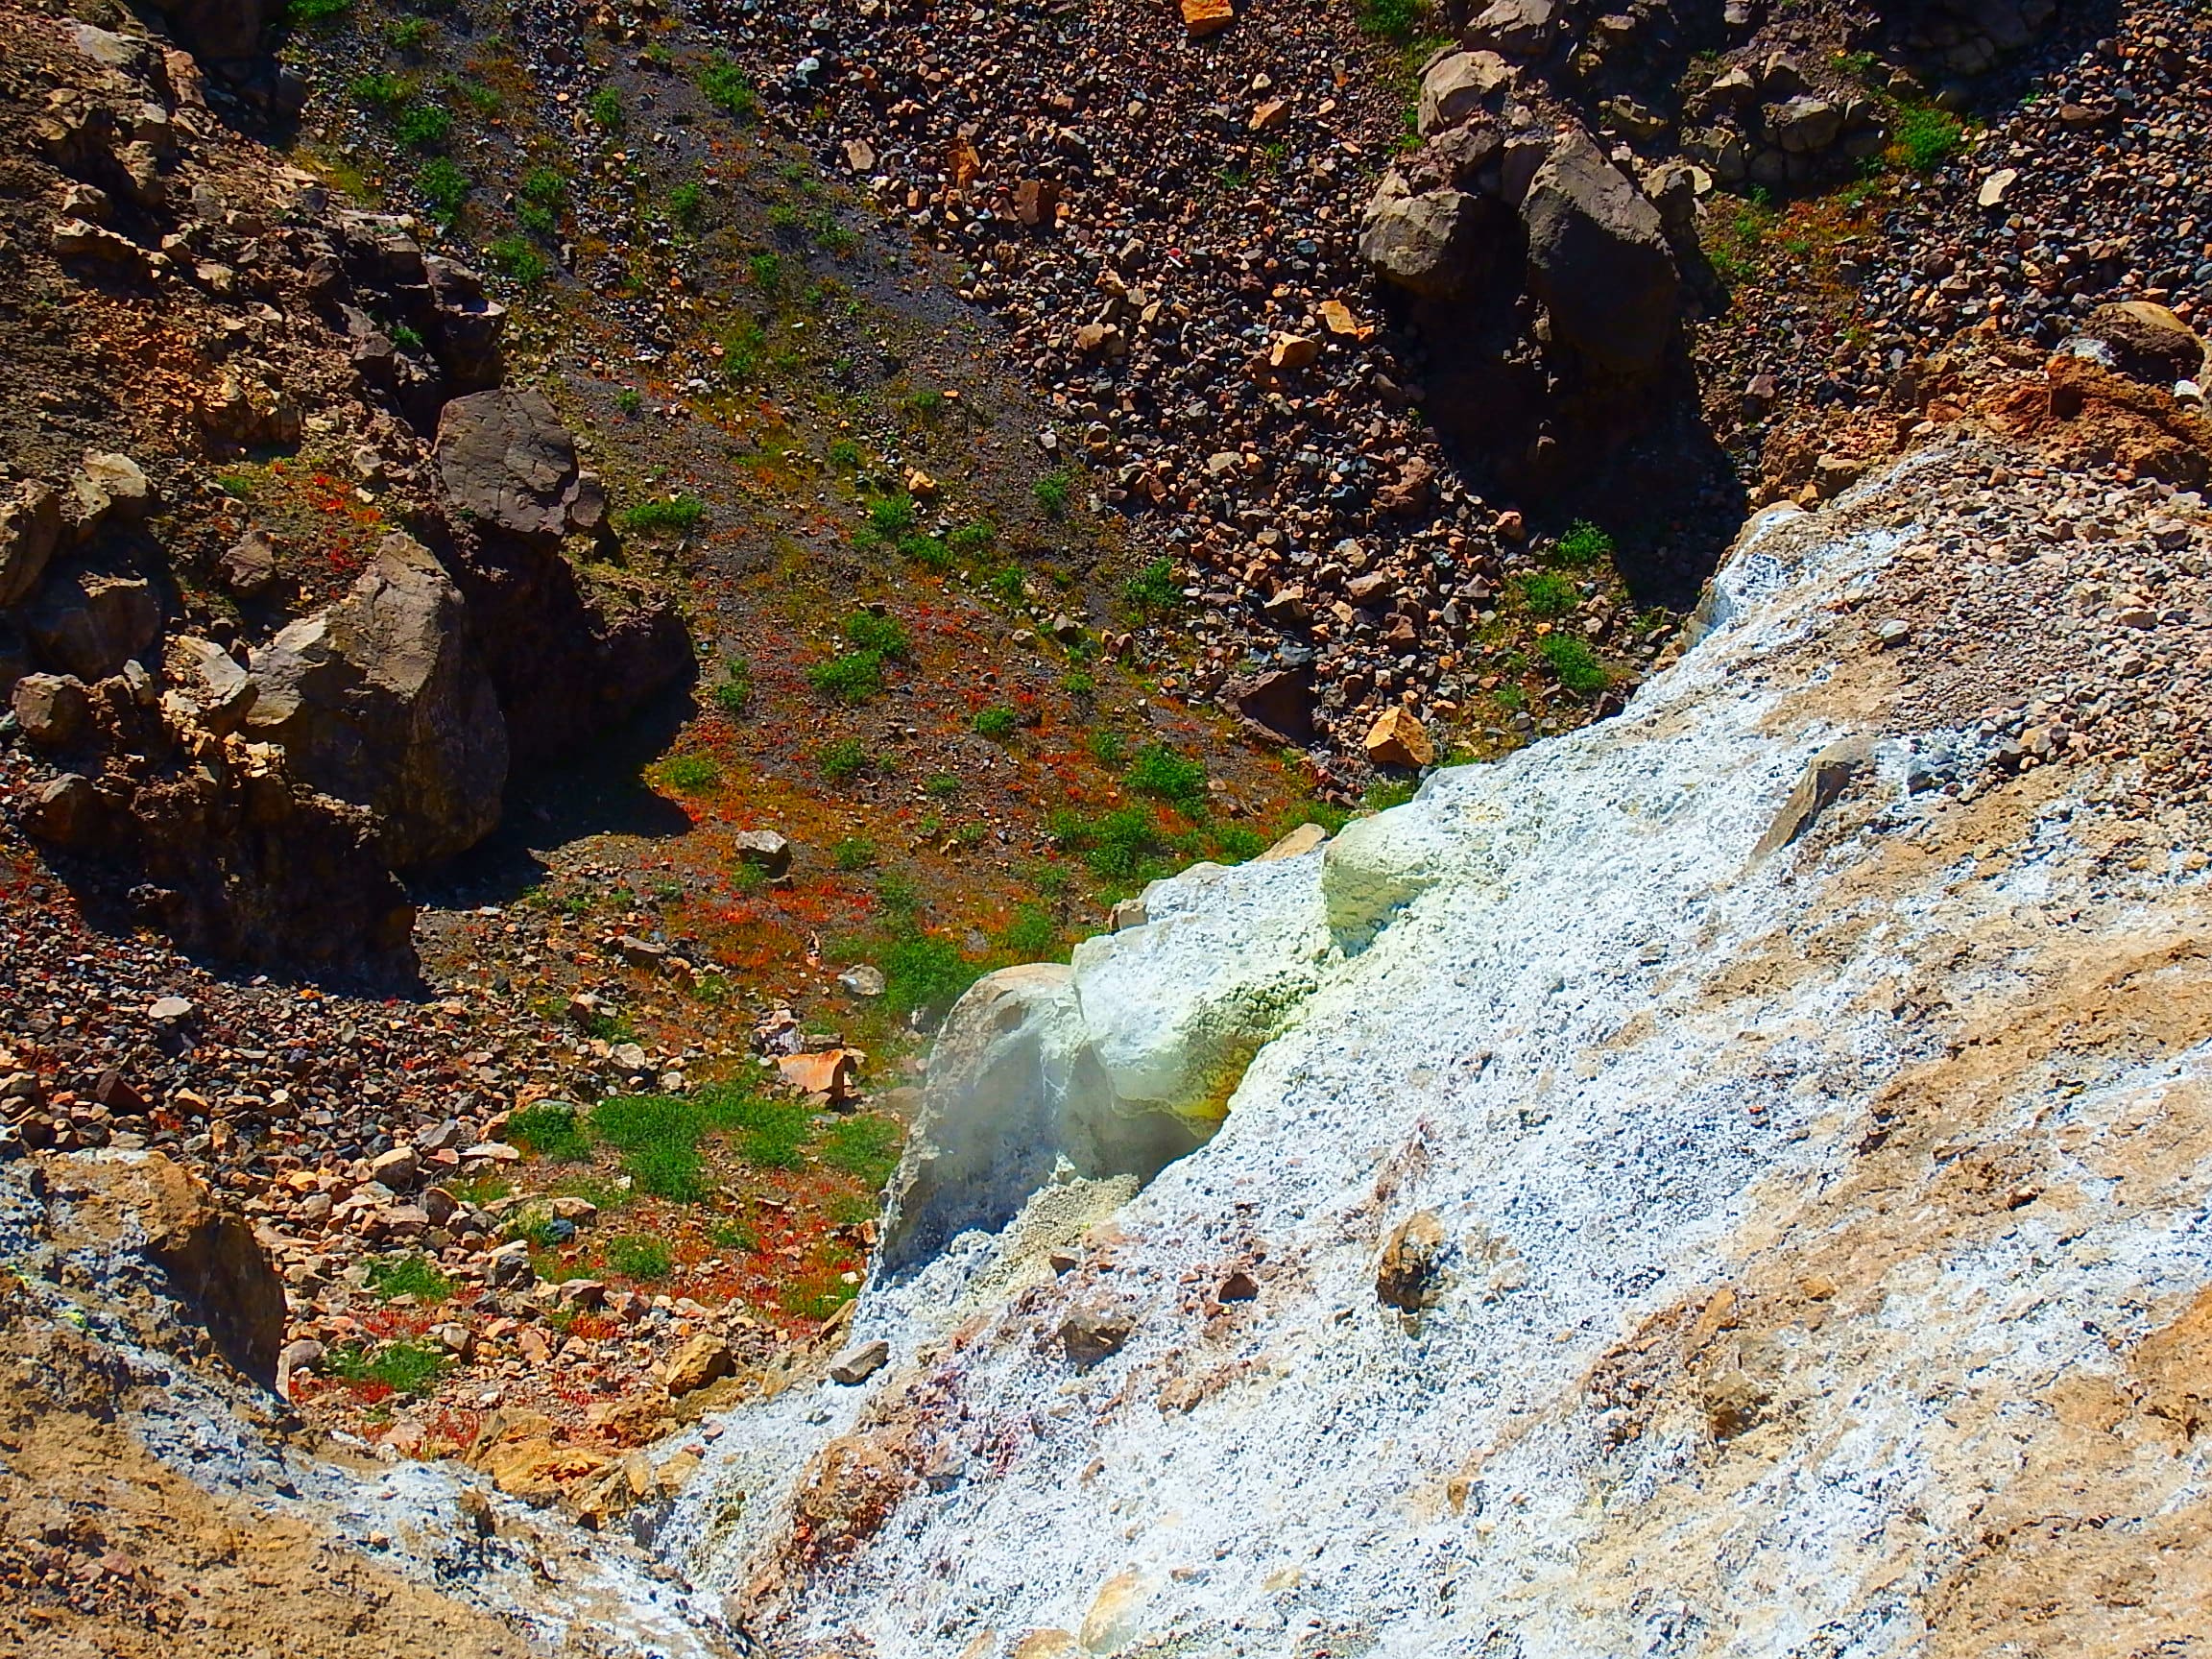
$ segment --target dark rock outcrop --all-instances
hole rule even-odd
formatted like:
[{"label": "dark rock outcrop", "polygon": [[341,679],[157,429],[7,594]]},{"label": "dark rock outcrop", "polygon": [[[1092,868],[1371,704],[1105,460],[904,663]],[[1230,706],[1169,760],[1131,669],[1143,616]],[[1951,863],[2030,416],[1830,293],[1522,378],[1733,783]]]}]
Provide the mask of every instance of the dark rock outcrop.
[{"label": "dark rock outcrop", "polygon": [[1682,311],[1682,287],[1657,209],[1609,160],[1587,134],[1573,129],[1559,139],[1532,180],[1519,210],[1527,235],[1527,287],[1549,311],[1553,338],[1594,364],[1620,373],[1646,373],[1657,368],[1676,339]]},{"label": "dark rock outcrop", "polygon": [[381,819],[383,843],[395,865],[406,866],[448,856],[476,843],[496,825],[508,766],[507,734],[491,680],[479,657],[460,591],[434,557],[412,539],[390,536],[348,597],[325,612],[291,624],[251,659],[257,694],[244,716],[249,733],[281,743],[297,775],[323,793],[373,809]]},{"label": "dark rock outcrop", "polygon": [[178,40],[195,55],[212,60],[244,60],[257,54],[272,10],[267,0],[156,0],[157,9],[164,14]]}]

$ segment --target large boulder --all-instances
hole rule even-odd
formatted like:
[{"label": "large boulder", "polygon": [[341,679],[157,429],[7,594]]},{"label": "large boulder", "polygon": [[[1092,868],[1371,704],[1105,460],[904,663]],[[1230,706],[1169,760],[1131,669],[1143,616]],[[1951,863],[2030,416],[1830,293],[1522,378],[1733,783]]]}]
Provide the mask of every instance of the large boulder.
[{"label": "large boulder", "polygon": [[483,529],[543,545],[556,545],[572,531],[596,531],[604,503],[596,482],[579,470],[574,442],[549,401],[539,391],[500,388],[452,399],[440,414],[435,458],[448,501]]},{"label": "large boulder", "polygon": [[214,60],[248,59],[257,54],[271,10],[268,0],[156,0],[180,42],[199,57]]},{"label": "large boulder", "polygon": [[1452,188],[1412,193],[1402,175],[1387,175],[1365,211],[1358,246],[1360,257],[1386,281],[1420,297],[1442,301],[1455,297],[1465,285],[1476,252],[1479,202],[1474,197]]},{"label": "large boulder", "polygon": [[2070,355],[2084,357],[2113,371],[2148,384],[2170,388],[2177,380],[2200,378],[2207,354],[2203,341],[2173,311],[2154,302],[2138,301],[2102,304],[2089,314],[2079,334],[2061,348]]},{"label": "large boulder", "polygon": [[258,691],[244,717],[250,733],[281,743],[298,777],[328,795],[373,809],[381,820],[384,850],[402,867],[452,855],[478,842],[496,824],[509,760],[508,735],[493,686],[475,645],[463,595],[435,558],[421,545],[397,533],[384,541],[373,563],[345,599],[324,612],[292,623],[251,658]]},{"label": "large boulder", "polygon": [[34,601],[21,612],[21,627],[38,660],[49,666],[91,683],[108,677],[148,649],[159,636],[161,613],[151,586],[144,580],[101,573],[83,566],[70,565],[50,573]]},{"label": "large boulder", "polygon": [[1553,339],[1585,359],[1610,371],[1634,374],[1656,369],[1675,340],[1681,315],[1682,286],[1658,210],[1610,161],[1587,134],[1575,129],[1561,136],[1534,176],[1519,209],[1527,236],[1527,286],[1550,312]]},{"label": "large boulder", "polygon": [[0,608],[14,606],[36,590],[58,545],[62,526],[60,495],[51,486],[33,481],[18,485],[12,499],[0,499]]},{"label": "large boulder", "polygon": [[1551,46],[1556,30],[1554,0],[1495,0],[1474,18],[1469,30],[1470,40],[1515,60],[1529,61],[1543,57]]},{"label": "large boulder", "polygon": [[1511,83],[1516,72],[1497,54],[1485,51],[1446,53],[1431,64],[1422,78],[1416,116],[1417,131],[1424,138],[1472,118],[1491,95]]}]

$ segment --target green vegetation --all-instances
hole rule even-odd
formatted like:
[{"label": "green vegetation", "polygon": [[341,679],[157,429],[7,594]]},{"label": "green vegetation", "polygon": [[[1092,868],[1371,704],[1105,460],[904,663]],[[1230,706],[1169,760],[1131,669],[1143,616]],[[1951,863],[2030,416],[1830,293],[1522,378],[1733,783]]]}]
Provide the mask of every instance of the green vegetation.
[{"label": "green vegetation", "polygon": [[1356,12],[1360,30],[1369,36],[1398,43],[1409,42],[1417,34],[1428,12],[1426,0],[1356,0]]},{"label": "green vegetation", "polygon": [[605,85],[593,93],[587,104],[587,110],[595,125],[604,132],[613,133],[621,131],[625,123],[625,112],[619,90],[612,85]]},{"label": "green vegetation", "polygon": [[372,1261],[367,1267],[367,1287],[377,1299],[388,1301],[402,1295],[411,1295],[422,1303],[436,1303],[445,1301],[453,1291],[451,1282],[432,1262],[419,1252],[404,1256]]},{"label": "green vegetation", "polygon": [[822,1163],[856,1177],[871,1189],[879,1189],[887,1182],[897,1163],[901,1138],[900,1126],[893,1120],[880,1117],[855,1116],[836,1121],[827,1133],[819,1155]]},{"label": "green vegetation", "polygon": [[418,191],[429,203],[433,216],[442,222],[449,223],[457,217],[472,188],[472,181],[449,158],[438,157],[428,161],[417,172],[415,183]]},{"label": "green vegetation", "polygon": [[719,766],[710,757],[697,754],[687,754],[670,757],[661,769],[663,781],[671,788],[681,793],[698,793],[712,787],[720,779]]},{"label": "green vegetation", "polygon": [[1071,696],[1079,698],[1087,698],[1095,694],[1097,687],[1095,677],[1087,671],[1076,670],[1062,676],[1060,684],[1063,690]]},{"label": "green vegetation", "polygon": [[1609,677],[1596,656],[1584,642],[1568,635],[1555,634],[1545,637],[1539,643],[1539,652],[1562,685],[1578,694],[1589,695],[1604,689]]},{"label": "green vegetation", "polygon": [[725,713],[735,716],[744,712],[752,697],[753,684],[750,662],[742,657],[733,657],[726,661],[722,674],[710,692],[712,700]]},{"label": "green vegetation", "polygon": [[1173,611],[1181,602],[1181,591],[1171,561],[1161,559],[1153,562],[1124,584],[1121,595],[1129,608],[1147,619]]},{"label": "green vegetation", "polygon": [[486,249],[487,255],[493,268],[503,275],[526,287],[536,286],[550,275],[551,265],[528,240],[519,236],[509,236],[494,240]]},{"label": "green vegetation", "polygon": [[754,119],[758,113],[758,95],[751,81],[734,61],[725,55],[715,54],[697,71],[696,84],[703,96],[733,117],[742,120]]},{"label": "green vegetation", "polygon": [[391,74],[379,71],[358,77],[349,84],[348,93],[355,103],[365,108],[383,109],[393,109],[404,104],[412,95],[406,84]]},{"label": "green vegetation", "polygon": [[1576,519],[1559,539],[1552,552],[1553,561],[1562,565],[1584,566],[1596,564],[1612,555],[1615,550],[1613,539],[1604,529],[1586,519]]},{"label": "green vegetation", "polygon": [[842,872],[854,872],[872,867],[878,860],[878,853],[877,845],[873,840],[860,837],[850,837],[839,841],[831,847],[831,860],[834,868]]},{"label": "green vegetation", "polygon": [[966,961],[951,942],[936,935],[915,932],[892,942],[880,954],[878,964],[886,980],[885,1004],[894,1015],[902,1017],[917,1013],[935,1015],[945,1012],[978,975],[979,970]]},{"label": "green vegetation", "polygon": [[909,639],[902,625],[894,617],[862,611],[850,615],[844,625],[844,637],[853,645],[863,650],[876,652],[886,658],[903,660],[910,655]]},{"label": "green vegetation", "polygon": [[634,388],[624,388],[616,394],[614,401],[617,411],[626,417],[635,417],[641,413],[644,405],[642,394]]},{"label": "green vegetation", "polygon": [[1577,589],[1570,580],[1555,572],[1535,572],[1521,578],[1520,587],[1523,604],[1529,613],[1540,617],[1556,617],[1572,612],[1579,602]]},{"label": "green vegetation", "polygon": [[680,494],[672,497],[643,501],[627,508],[616,516],[616,527],[625,532],[654,534],[668,532],[685,534],[696,528],[705,517],[706,506],[697,496]]},{"label": "green vegetation", "polygon": [[603,1261],[611,1271],[635,1280],[659,1280],[668,1277],[674,1266],[673,1255],[668,1245],[660,1238],[641,1235],[623,1235],[610,1238],[604,1246]]},{"label": "green vegetation", "polygon": [[1049,832],[1059,849],[1079,854],[1096,877],[1109,882],[1135,883],[1163,873],[1162,860],[1177,849],[1164,833],[1152,810],[1133,804],[1090,820],[1068,808],[1054,813],[1047,824]]},{"label": "green vegetation", "polygon": [[718,1248],[750,1253],[758,1249],[760,1241],[757,1231],[743,1220],[735,1218],[725,1218],[711,1223],[707,1230],[709,1242]]},{"label": "green vegetation", "polygon": [[1245,826],[1233,825],[1222,828],[1216,834],[1216,851],[1221,859],[1230,862],[1242,862],[1256,856],[1266,849],[1267,842],[1259,832]]},{"label": "green vegetation", "polygon": [[932,387],[915,392],[905,399],[905,406],[909,411],[926,420],[933,420],[941,414],[946,404],[946,400],[942,392]]},{"label": "green vegetation", "polygon": [[805,677],[813,688],[837,701],[856,705],[865,702],[881,692],[883,685],[881,654],[871,649],[844,653],[809,667]]},{"label": "green vegetation", "polygon": [[511,1142],[552,1162],[582,1162],[590,1156],[590,1143],[579,1124],[576,1108],[565,1102],[542,1101],[520,1108],[510,1118],[505,1132]]},{"label": "green vegetation", "polygon": [[1089,741],[1089,747],[1094,758],[1105,766],[1118,766],[1126,759],[1127,746],[1125,738],[1119,733],[1110,729],[1101,728],[1094,733]]},{"label": "green vegetation", "polygon": [[918,521],[917,508],[911,496],[903,493],[897,493],[878,499],[870,505],[866,534],[870,539],[883,542],[896,543],[915,529]]},{"label": "green vegetation", "polygon": [[428,1391],[445,1367],[445,1357],[435,1349],[419,1341],[403,1340],[384,1344],[373,1349],[358,1343],[338,1345],[327,1351],[325,1362],[333,1376],[354,1384],[379,1384],[397,1393],[413,1395]]},{"label": "green vegetation", "polygon": [[1965,128],[1958,116],[1931,105],[1899,109],[1894,121],[1889,154],[1896,162],[1915,173],[1928,174],[1964,150]]},{"label": "green vegetation", "polygon": [[1058,469],[1037,480],[1031,492],[1037,506],[1050,517],[1057,519],[1065,517],[1070,507],[1072,495],[1073,482],[1071,474],[1065,469]]},{"label": "green vegetation", "polygon": [[1057,953],[1061,931],[1051,913],[1041,906],[1025,905],[1019,908],[998,941],[1001,948],[1018,958],[1027,961],[1041,960]]},{"label": "green vegetation", "polygon": [[667,196],[667,211],[671,223],[686,232],[695,231],[703,222],[707,204],[707,197],[703,186],[696,181],[687,180],[672,187]]},{"label": "green vegetation", "polygon": [[948,547],[960,558],[976,558],[987,552],[996,543],[997,527],[988,520],[978,519],[957,527],[947,538]]},{"label": "green vegetation", "polygon": [[985,737],[1001,741],[1012,734],[1020,721],[1016,710],[1004,705],[994,705],[979,711],[974,716],[972,724],[974,731]]},{"label": "green vegetation", "polygon": [[1127,774],[1127,782],[1135,791],[1169,802],[1193,818],[1203,813],[1207,801],[1207,776],[1202,763],[1180,755],[1165,744],[1154,743],[1141,748]]},{"label": "green vegetation", "polygon": [[817,763],[824,776],[833,781],[846,781],[855,777],[870,765],[870,757],[862,745],[855,739],[848,737],[833,740],[818,752]]},{"label": "green vegetation", "polygon": [[840,438],[830,442],[827,450],[827,459],[830,465],[848,470],[857,469],[861,464],[863,456],[859,445],[850,438]]},{"label": "green vegetation", "polygon": [[393,50],[407,54],[418,53],[427,43],[433,27],[427,19],[419,17],[391,19],[385,24],[384,36],[386,44]]},{"label": "green vegetation", "polygon": [[567,202],[568,180],[558,170],[538,167],[525,175],[517,191],[515,212],[518,223],[536,234],[550,240],[558,234],[560,216]]},{"label": "green vegetation", "polygon": [[351,0],[286,0],[283,14],[284,26],[295,29],[310,29],[333,23],[348,14],[351,9]]},{"label": "green vegetation", "polygon": [[412,148],[427,150],[442,147],[449,135],[453,119],[450,110],[441,104],[417,101],[410,103],[397,113],[395,123],[395,132],[401,142]]}]

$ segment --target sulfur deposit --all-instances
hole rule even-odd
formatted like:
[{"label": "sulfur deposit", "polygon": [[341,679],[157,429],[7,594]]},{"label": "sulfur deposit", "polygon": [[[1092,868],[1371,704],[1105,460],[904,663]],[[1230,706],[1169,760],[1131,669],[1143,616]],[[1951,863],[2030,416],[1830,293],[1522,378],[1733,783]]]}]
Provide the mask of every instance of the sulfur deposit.
[{"label": "sulfur deposit", "polygon": [[[757,1632],[800,1649],[920,1654],[2111,1654],[2188,1650],[2207,1606],[2211,1110],[2204,1092],[2212,912],[2171,688],[2198,670],[2207,525],[2199,496],[2100,468],[2039,472],[2029,507],[1981,517],[2040,458],[1987,423],[1890,461],[1824,511],[1772,507],[1752,519],[1715,587],[1701,637],[1616,719],[1488,764],[1438,772],[1413,800],[1305,853],[1157,884],[1138,924],[1080,949],[1070,969],[987,978],[950,1022],[895,1198],[917,1245],[888,1249],[852,1324],[889,1362],[735,1413],[661,1538],[696,1577],[749,1600]],[[1225,1055],[1243,1067],[1203,1139],[1190,1109]],[[1111,1156],[1160,1121],[1190,1130],[1184,1156]]]}]

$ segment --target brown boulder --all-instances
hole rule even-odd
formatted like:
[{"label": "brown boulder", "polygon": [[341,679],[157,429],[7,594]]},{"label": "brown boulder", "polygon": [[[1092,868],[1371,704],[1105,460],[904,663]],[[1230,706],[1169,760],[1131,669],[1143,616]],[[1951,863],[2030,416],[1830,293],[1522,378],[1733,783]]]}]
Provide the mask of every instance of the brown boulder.
[{"label": "brown boulder", "polygon": [[60,493],[43,483],[28,482],[18,485],[12,499],[0,500],[0,609],[16,605],[36,590],[59,541],[62,521]]},{"label": "brown boulder", "polygon": [[290,624],[267,646],[252,652],[252,672],[260,688],[245,718],[250,733],[281,744],[296,774],[320,790],[376,811],[390,858],[401,866],[447,856],[478,842],[497,822],[509,758],[506,732],[494,691],[474,644],[461,594],[435,558],[411,539],[395,533],[346,598],[325,612]]},{"label": "brown boulder", "polygon": [[555,544],[578,526],[574,520],[596,487],[588,489],[578,466],[574,441],[542,393],[503,387],[450,400],[440,415],[434,458],[449,502],[484,528],[543,544]]},{"label": "brown boulder", "polygon": [[148,649],[160,634],[160,612],[153,590],[145,580],[102,574],[77,565],[50,573],[35,601],[21,612],[22,628],[36,656],[49,665],[91,683],[108,677]]},{"label": "brown boulder", "polygon": [[2067,349],[2136,380],[2165,388],[2181,379],[2198,379],[2204,373],[2205,343],[2173,311],[2155,302],[2136,301],[2098,305]]},{"label": "brown boulder", "polygon": [[1435,757],[1434,747],[1418,718],[1404,707],[1395,705],[1383,710],[1365,735],[1363,746],[1370,761],[1377,765],[1414,768],[1432,764]]},{"label": "brown boulder", "polygon": [[1677,337],[1683,290],[1658,211],[1610,161],[1587,134],[1575,129],[1558,139],[1531,180],[1520,210],[1527,237],[1527,286],[1550,313],[1553,339],[1601,368],[1623,373],[1645,373],[1658,368]]}]

